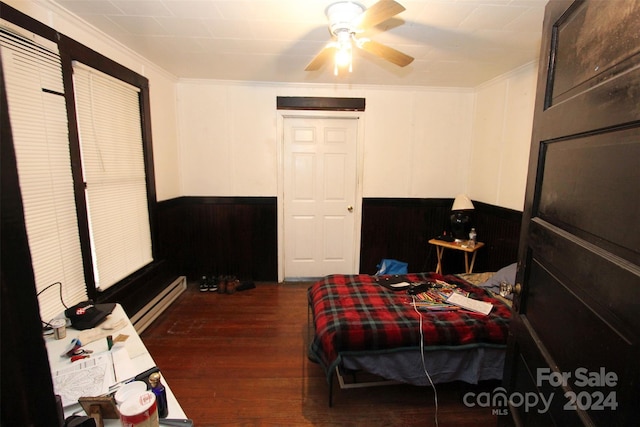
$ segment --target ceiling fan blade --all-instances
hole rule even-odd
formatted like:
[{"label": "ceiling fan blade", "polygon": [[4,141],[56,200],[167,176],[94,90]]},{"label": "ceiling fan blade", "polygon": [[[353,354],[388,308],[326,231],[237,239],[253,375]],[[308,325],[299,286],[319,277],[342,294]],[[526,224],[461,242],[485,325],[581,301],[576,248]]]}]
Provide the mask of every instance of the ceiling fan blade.
[{"label": "ceiling fan blade", "polygon": [[362,49],[366,51],[402,67],[409,65],[414,59],[414,58],[390,47],[374,41],[366,39],[360,39],[358,45]]},{"label": "ceiling fan blade", "polygon": [[305,69],[305,71],[315,71],[320,69],[330,58],[335,47],[335,43],[329,43],[315,56]]},{"label": "ceiling fan blade", "polygon": [[367,9],[360,15],[356,18],[352,24],[357,31],[362,31],[373,27],[405,10],[405,7],[393,0],[381,0],[376,3]]}]

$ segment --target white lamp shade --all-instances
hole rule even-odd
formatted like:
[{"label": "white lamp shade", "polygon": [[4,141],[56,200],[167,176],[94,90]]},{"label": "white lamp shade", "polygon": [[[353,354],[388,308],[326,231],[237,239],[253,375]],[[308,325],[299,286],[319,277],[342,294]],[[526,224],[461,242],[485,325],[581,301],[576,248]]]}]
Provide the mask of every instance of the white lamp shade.
[{"label": "white lamp shade", "polygon": [[459,194],[461,195],[456,196],[452,207],[452,211],[467,210],[471,210],[475,209],[469,197],[463,194]]}]

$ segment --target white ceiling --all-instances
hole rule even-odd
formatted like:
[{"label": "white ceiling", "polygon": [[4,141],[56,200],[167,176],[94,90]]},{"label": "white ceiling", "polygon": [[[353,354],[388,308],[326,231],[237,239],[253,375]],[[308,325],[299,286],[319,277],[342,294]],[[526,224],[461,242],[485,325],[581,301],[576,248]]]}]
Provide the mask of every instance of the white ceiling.
[{"label": "white ceiling", "polygon": [[[367,37],[415,57],[415,61],[406,67],[401,68],[362,51],[354,54],[353,72],[334,76],[332,66],[326,66],[318,71],[304,71],[306,66],[330,39],[325,10],[334,0],[56,0],[60,5],[176,76],[182,78],[283,82],[460,87],[473,87],[538,58],[545,0],[397,0],[407,9],[368,32]],[[361,0],[361,4],[369,8],[376,0]]]}]

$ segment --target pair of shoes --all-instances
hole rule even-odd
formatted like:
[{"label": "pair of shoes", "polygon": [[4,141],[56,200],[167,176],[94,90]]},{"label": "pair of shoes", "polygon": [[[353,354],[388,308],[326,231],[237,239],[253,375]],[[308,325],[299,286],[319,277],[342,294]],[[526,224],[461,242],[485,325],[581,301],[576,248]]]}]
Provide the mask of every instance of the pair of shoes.
[{"label": "pair of shoes", "polygon": [[218,293],[222,293],[231,294],[235,293],[236,289],[239,284],[239,280],[234,276],[220,276],[218,279]]},{"label": "pair of shoes", "polygon": [[208,291],[213,292],[217,292],[218,290],[218,283],[217,279],[213,276],[208,280]]},{"label": "pair of shoes", "polygon": [[201,292],[215,292],[218,290],[218,286],[217,281],[215,277],[207,278],[207,276],[202,276],[199,286],[200,293]]}]

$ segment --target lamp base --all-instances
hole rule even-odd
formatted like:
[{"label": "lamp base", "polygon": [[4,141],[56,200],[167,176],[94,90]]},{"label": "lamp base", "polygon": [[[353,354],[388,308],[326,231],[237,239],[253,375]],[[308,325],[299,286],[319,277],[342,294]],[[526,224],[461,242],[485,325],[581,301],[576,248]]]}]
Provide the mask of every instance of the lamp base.
[{"label": "lamp base", "polygon": [[460,242],[468,240],[468,235],[470,228],[470,217],[468,213],[464,211],[454,211],[450,218],[451,220],[451,225],[452,235],[454,238],[455,242]]}]

